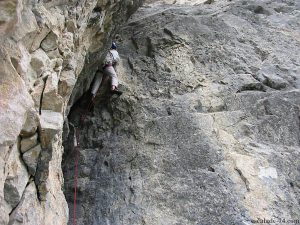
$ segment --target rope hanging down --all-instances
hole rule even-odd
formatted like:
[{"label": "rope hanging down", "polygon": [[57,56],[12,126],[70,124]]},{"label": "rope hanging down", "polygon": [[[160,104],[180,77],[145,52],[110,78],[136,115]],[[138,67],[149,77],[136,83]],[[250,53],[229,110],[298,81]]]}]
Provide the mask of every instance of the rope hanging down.
[{"label": "rope hanging down", "polygon": [[[79,138],[79,132],[75,126],[74,127],[74,149],[73,149],[75,156],[75,165],[74,184],[74,198],[73,217],[73,225],[76,225],[77,223],[77,194],[78,176],[78,170],[79,152],[80,147]],[[89,103],[89,104],[86,111],[82,113],[82,114],[80,117],[80,125],[82,126],[84,125],[84,121],[87,113],[91,108],[93,104],[93,98]]]},{"label": "rope hanging down", "polygon": [[73,216],[73,225],[76,225],[77,223],[76,213],[77,199],[77,192],[78,174],[78,166],[79,150],[78,133],[78,132],[75,126],[74,129],[74,142],[75,160],[75,167],[74,184],[74,199]]},{"label": "rope hanging down", "polygon": [[[78,170],[79,152],[80,147],[79,138],[79,132],[75,126],[74,127],[74,146],[73,151],[75,154],[75,165],[74,184],[74,198],[73,217],[73,225],[76,225],[77,223],[77,194],[78,176]],[[80,126],[83,126],[85,122],[86,117],[88,112],[90,112],[91,108],[93,107],[94,101],[94,96],[88,103],[88,105],[85,111],[81,114],[80,119]]]},{"label": "rope hanging down", "polygon": [[[74,198],[73,217],[73,225],[76,225],[77,223],[77,194],[78,176],[78,170],[79,152],[80,145],[79,140],[79,132],[75,126],[74,127],[74,148],[73,150],[75,154],[75,165],[74,184]],[[88,112],[90,111],[94,103],[94,98],[93,98],[89,100],[87,108],[81,115],[80,118],[80,126],[83,126]]]}]

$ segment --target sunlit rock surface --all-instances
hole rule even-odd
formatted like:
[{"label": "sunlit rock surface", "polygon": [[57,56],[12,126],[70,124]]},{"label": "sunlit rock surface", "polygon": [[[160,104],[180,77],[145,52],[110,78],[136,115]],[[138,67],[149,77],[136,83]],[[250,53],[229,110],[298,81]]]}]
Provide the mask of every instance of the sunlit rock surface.
[{"label": "sunlit rock surface", "polygon": [[[100,64],[101,58],[112,36],[118,28],[140,4],[140,0],[132,1],[72,0],[74,1],[2,0],[0,4],[0,104],[0,224],[60,225],[67,224],[69,211],[63,191],[64,180],[61,165],[63,151],[62,140],[63,124],[71,106],[83,92],[87,90]],[[70,98],[76,83],[78,87]],[[89,76],[85,76],[88,71]]]}]

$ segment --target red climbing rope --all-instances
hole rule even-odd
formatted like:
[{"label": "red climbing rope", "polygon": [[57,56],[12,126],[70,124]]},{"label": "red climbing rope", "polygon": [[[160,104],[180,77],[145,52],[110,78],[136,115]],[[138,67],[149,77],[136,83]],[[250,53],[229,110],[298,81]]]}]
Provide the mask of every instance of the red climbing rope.
[{"label": "red climbing rope", "polygon": [[[75,126],[74,129],[74,145],[75,161],[75,165],[74,184],[74,198],[73,217],[73,225],[76,225],[77,223],[77,216],[76,218],[77,212],[77,193],[78,175],[78,170],[79,152],[79,146],[80,148],[79,139],[79,135],[78,131]],[[82,114],[80,117],[80,124],[82,127],[85,121],[86,115],[89,111],[90,111],[93,104],[93,100],[95,100],[92,98],[89,103],[86,111],[82,113]]]},{"label": "red climbing rope", "polygon": [[[73,225],[76,225],[77,223],[77,216],[76,218],[77,212],[77,193],[78,175],[78,170],[79,152],[80,145],[79,140],[79,135],[78,131],[75,126],[74,129],[74,144],[75,162],[75,166],[74,183],[74,199],[73,216]],[[86,117],[86,112],[82,114],[80,118],[84,120],[81,121],[81,125],[83,125],[85,117]],[[91,104],[87,107],[91,107],[90,105],[93,103],[89,103]]]},{"label": "red climbing rope", "polygon": [[77,196],[77,191],[78,173],[78,160],[79,150],[78,135],[77,130],[78,129],[74,128],[74,141],[75,159],[75,167],[74,184],[74,199],[73,216],[73,225],[75,225],[77,224],[76,215]]}]

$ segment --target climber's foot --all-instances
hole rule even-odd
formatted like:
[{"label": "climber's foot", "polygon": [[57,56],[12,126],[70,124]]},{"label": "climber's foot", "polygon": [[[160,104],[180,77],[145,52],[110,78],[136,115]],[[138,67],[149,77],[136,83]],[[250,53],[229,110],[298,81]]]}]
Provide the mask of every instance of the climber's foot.
[{"label": "climber's foot", "polygon": [[122,95],[123,92],[119,90],[118,90],[117,86],[112,85],[111,89],[111,93],[113,94],[117,94],[118,96]]},{"label": "climber's foot", "polygon": [[111,92],[112,94],[116,94],[120,96],[120,94],[121,96],[123,92],[118,90],[116,87],[113,91],[112,89]]}]

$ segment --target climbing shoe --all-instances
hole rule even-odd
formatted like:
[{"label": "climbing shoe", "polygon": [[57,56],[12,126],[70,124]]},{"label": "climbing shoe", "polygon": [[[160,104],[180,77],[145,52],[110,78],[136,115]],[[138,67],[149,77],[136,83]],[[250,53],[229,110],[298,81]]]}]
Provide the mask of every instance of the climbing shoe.
[{"label": "climbing shoe", "polygon": [[111,90],[111,93],[113,94],[120,95],[118,96],[122,95],[123,92],[118,90],[119,89],[117,89]]}]

